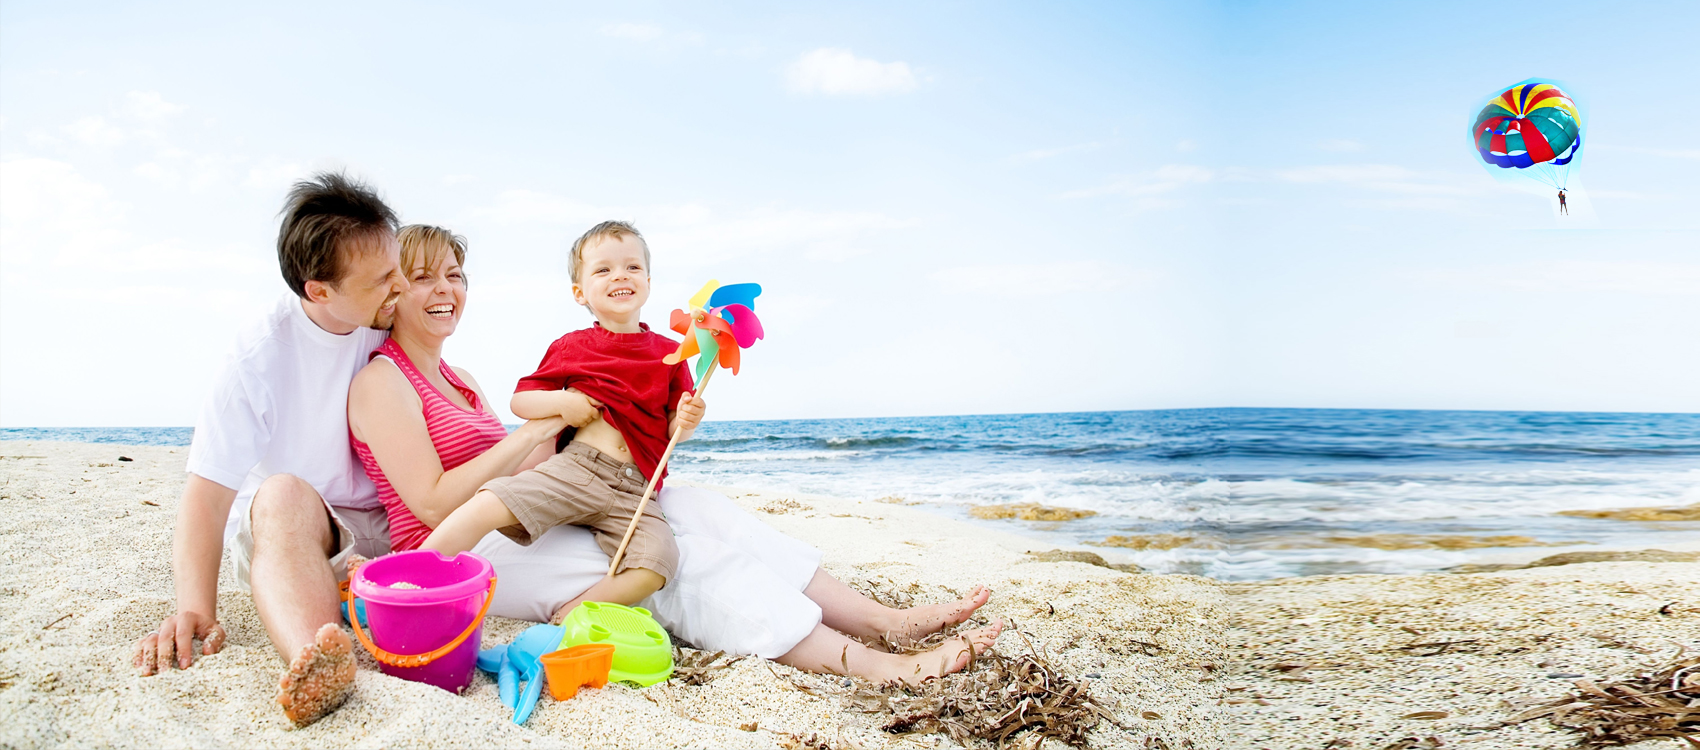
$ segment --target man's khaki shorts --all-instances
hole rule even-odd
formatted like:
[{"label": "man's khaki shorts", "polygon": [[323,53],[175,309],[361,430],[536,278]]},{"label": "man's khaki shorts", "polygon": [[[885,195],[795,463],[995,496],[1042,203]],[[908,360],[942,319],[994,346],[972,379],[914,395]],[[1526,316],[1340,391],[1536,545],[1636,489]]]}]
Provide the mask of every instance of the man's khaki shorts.
[{"label": "man's khaki shorts", "polygon": [[[351,554],[360,554],[369,560],[391,552],[388,514],[382,506],[372,509],[353,509],[333,506],[327,501],[324,506],[334,529],[333,547],[337,551],[330,559],[331,566],[339,580],[346,578],[346,562]],[[250,578],[255,541],[251,512],[253,505],[251,501],[241,509],[241,518],[232,551],[238,585],[244,592],[252,593]]]},{"label": "man's khaki shorts", "polygon": [[[585,444],[576,441],[535,468],[512,477],[497,478],[484,484],[480,490],[493,492],[520,523],[499,531],[520,544],[528,545],[550,528],[565,524],[590,528],[599,547],[611,557],[615,553],[637,508],[647,481],[634,464],[620,462]],[[617,573],[633,568],[648,569],[671,581],[679,561],[677,544],[655,497],[647,504]]]}]

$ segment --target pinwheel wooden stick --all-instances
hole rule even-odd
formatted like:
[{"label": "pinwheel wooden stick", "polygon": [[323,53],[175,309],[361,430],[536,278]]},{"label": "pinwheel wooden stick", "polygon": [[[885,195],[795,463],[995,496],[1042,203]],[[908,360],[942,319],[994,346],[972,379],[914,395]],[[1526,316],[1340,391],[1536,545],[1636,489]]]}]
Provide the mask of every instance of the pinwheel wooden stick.
[{"label": "pinwheel wooden stick", "polygon": [[[676,364],[695,354],[700,354],[697,369],[698,381],[693,395],[700,398],[704,394],[713,375],[719,366],[729,367],[737,375],[740,362],[739,351],[764,337],[764,332],[754,312],[754,298],[762,292],[757,284],[736,284],[722,287],[712,279],[689,301],[689,312],[673,310],[671,327],[685,337],[679,349],[662,360],[668,364]],[[614,576],[656,485],[683,433],[676,428],[647,483],[639,504],[617,550],[611,557],[608,577]]]}]

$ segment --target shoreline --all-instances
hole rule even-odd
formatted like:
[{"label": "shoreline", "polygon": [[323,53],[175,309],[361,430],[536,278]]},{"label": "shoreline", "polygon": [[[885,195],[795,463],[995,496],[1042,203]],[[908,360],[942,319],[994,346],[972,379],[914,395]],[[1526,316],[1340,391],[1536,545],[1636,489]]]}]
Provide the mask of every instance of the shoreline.
[{"label": "shoreline", "polygon": [[[1569,495],[1534,479],[1498,494],[1498,501],[1535,505],[1507,515],[1481,504],[1496,495],[1470,483],[1457,507],[1425,508],[1411,521],[1329,506],[1329,497],[1284,523],[1270,520],[1293,515],[1280,495],[1293,489],[1273,488],[1247,506],[1244,520],[1231,523],[1217,499],[1179,508],[1187,515],[1177,520],[1174,507],[1141,508],[1137,517],[1124,515],[1120,500],[1070,494],[1068,486],[1028,486],[1029,477],[1006,473],[970,486],[936,492],[925,478],[902,474],[902,482],[868,482],[865,475],[881,473],[869,468],[800,475],[781,459],[796,451],[782,446],[770,468],[762,451],[721,455],[709,447],[706,462],[676,466],[673,476],[685,481],[789,494],[819,492],[834,496],[912,505],[937,516],[1026,537],[1035,545],[1086,551],[1152,572],[1198,575],[1229,583],[1326,575],[1473,572],[1529,563],[1553,555],[1645,550],[1700,553],[1700,495],[1691,490],[1700,473],[1666,470],[1653,484],[1625,486],[1620,493]],[[186,447],[193,428],[7,428],[0,431],[0,445],[26,433],[24,441]],[[1147,502],[1171,503],[1174,492],[1134,483],[1116,491]],[[785,440],[819,443],[822,437],[805,428],[815,420],[781,420],[788,425],[804,425],[783,433]],[[853,444],[884,441],[888,426],[827,442]],[[1450,497],[1443,476],[1429,505]],[[728,433],[713,440],[738,442],[752,436]],[[1167,481],[1160,470],[1147,484],[1164,488]],[[1280,484],[1280,471],[1256,482]],[[1379,490],[1360,488],[1339,490],[1347,495]],[[821,482],[842,473],[842,482]]]},{"label": "shoreline", "polygon": [[[984,615],[1011,619],[1057,670],[1087,684],[1113,718],[1088,734],[1089,747],[1249,748],[1385,747],[1412,736],[1480,750],[1558,750],[1577,738],[1543,719],[1497,728],[1522,703],[1555,699],[1575,689],[1566,673],[1601,681],[1633,675],[1700,643],[1700,600],[1693,599],[1700,563],[1614,562],[1474,574],[1340,575],[1226,583],[1196,576],[1133,574],[1080,562],[1043,562],[1031,554],[1055,546],[904,505],[726,488],[733,501],[777,528],[823,549],[826,569],[858,588],[922,603],[950,599],[979,582],[995,590]],[[545,696],[526,728],[508,723],[491,680],[480,675],[464,697],[382,675],[363,653],[355,697],[331,717],[296,731],[270,701],[282,663],[270,648],[247,596],[233,590],[228,561],[221,572],[220,612],[231,637],[225,650],[187,671],[140,679],[129,672],[129,646],[168,612],[171,600],[169,546],[187,448],[8,440],[0,443],[0,558],[0,746],[410,746],[777,747],[814,734],[834,747],[893,748],[954,746],[939,735],[887,735],[880,716],[856,711],[840,678],[804,674],[754,658],[738,661],[701,686],[669,683],[642,691],[615,685],[560,704]],[[506,642],[530,623],[489,618],[484,646]],[[998,642],[1000,652],[1015,656],[1027,648],[1013,631]],[[1640,750],[1682,747],[1674,739],[1635,744]],[[1115,549],[1076,546],[1116,562]],[[1455,642],[1433,654],[1415,645]]]}]

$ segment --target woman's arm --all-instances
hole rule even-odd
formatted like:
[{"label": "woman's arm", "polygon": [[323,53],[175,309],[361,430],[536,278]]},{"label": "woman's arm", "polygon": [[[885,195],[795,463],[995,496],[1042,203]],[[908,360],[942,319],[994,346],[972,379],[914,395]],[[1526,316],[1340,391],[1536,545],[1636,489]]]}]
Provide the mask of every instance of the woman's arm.
[{"label": "woman's arm", "polygon": [[387,360],[373,360],[355,377],[349,395],[349,423],[352,434],[369,446],[381,470],[412,513],[428,527],[435,528],[447,515],[471,498],[481,484],[491,479],[511,475],[537,446],[552,439],[566,424],[561,417],[529,421],[484,453],[449,472],[445,472],[426,425],[417,393],[396,366]]},{"label": "woman's arm", "polygon": [[[555,454],[555,441],[548,440],[537,446],[519,465],[515,470],[515,474],[534,468]],[[484,411],[499,418],[487,396],[483,392],[480,385],[470,373],[458,367],[450,367],[461,380],[474,390],[483,406]]]}]

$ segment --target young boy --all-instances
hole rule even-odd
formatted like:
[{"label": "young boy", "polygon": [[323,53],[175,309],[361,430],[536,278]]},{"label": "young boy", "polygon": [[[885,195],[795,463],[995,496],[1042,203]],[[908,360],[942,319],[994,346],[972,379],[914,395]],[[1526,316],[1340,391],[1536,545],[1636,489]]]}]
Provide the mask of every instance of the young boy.
[{"label": "young boy", "polygon": [[[537,371],[519,382],[510,406],[515,415],[528,420],[560,415],[576,428],[569,445],[531,471],[487,482],[473,498],[449,515],[420,546],[450,554],[470,549],[490,531],[498,530],[522,544],[529,544],[546,530],[562,523],[592,528],[599,546],[612,557],[670,438],[677,430],[687,440],[705,414],[706,403],[691,392],[693,385],[686,363],[667,365],[661,359],[677,348],[677,342],[650,331],[638,318],[650,291],[649,248],[637,230],[626,222],[610,221],[596,225],[575,241],[568,256],[573,297],[597,318],[593,327],[569,333],[550,345]],[[671,532],[652,495],[616,574],[587,590],[579,600],[634,604],[661,588],[674,574],[678,553]]]}]

